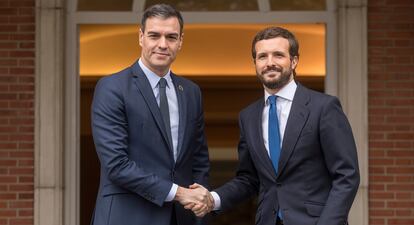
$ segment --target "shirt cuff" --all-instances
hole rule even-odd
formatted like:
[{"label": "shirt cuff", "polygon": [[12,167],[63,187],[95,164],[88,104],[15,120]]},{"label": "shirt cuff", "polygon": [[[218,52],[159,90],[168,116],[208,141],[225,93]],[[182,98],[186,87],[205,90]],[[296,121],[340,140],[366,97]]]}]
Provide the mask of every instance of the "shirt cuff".
[{"label": "shirt cuff", "polygon": [[221,208],[221,200],[219,196],[216,192],[212,191],[213,192],[210,192],[214,200],[214,206],[213,210],[220,210]]},{"label": "shirt cuff", "polygon": [[173,184],[170,190],[170,191],[167,196],[165,200],[165,202],[170,202],[174,200],[178,187],[178,185],[174,183]]}]

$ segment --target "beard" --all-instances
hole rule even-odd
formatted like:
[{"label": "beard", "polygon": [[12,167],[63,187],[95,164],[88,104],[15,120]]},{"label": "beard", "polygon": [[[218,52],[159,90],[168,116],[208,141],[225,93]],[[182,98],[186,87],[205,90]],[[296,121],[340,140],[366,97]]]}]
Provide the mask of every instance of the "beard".
[{"label": "beard", "polygon": [[[292,74],[292,70],[290,67],[285,70],[284,69],[279,67],[274,66],[268,68],[260,73],[260,72],[256,70],[256,72],[257,76],[261,82],[266,88],[271,89],[280,89],[289,83]],[[266,81],[265,74],[269,72],[276,72],[280,73],[280,76],[275,79],[267,80]]]}]

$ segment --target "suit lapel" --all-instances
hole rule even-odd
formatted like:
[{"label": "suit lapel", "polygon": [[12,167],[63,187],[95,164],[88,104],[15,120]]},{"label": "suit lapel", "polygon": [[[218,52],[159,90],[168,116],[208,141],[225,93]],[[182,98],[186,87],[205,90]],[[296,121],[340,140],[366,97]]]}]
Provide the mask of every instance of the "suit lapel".
[{"label": "suit lapel", "polygon": [[[262,161],[262,165],[265,167],[265,171],[267,171],[269,175],[275,179],[276,179],[276,175],[270,158],[264,144],[263,137],[262,124],[262,120],[264,104],[263,98],[257,102],[254,112],[251,116],[252,116],[249,120],[254,132],[251,133],[255,136],[251,138],[253,139],[255,148],[254,146],[254,148]],[[258,137],[254,134],[259,134],[259,136]]]},{"label": "suit lapel", "polygon": [[141,69],[137,61],[132,67],[134,78],[134,82],[139,92],[143,97],[148,107],[149,108],[158,128],[160,131],[163,137],[165,142],[168,147],[171,158],[174,162],[173,152],[172,151],[172,146],[170,146],[162,117],[152,89],[150,84],[144,73]]},{"label": "suit lapel", "polygon": [[185,96],[185,91],[183,86],[180,81],[180,80],[175,74],[171,73],[171,75],[175,89],[177,97],[178,102],[179,114],[179,119],[178,140],[177,149],[178,153],[177,160],[178,163],[183,154],[183,147],[182,149],[186,126],[187,110],[187,100]]},{"label": "suit lapel", "polygon": [[298,85],[292,104],[284,135],[279,163],[278,176],[282,173],[292,153],[299,138],[301,132],[308,118],[309,114],[309,110],[306,105],[307,105],[310,99],[306,92],[305,88],[299,84]]}]

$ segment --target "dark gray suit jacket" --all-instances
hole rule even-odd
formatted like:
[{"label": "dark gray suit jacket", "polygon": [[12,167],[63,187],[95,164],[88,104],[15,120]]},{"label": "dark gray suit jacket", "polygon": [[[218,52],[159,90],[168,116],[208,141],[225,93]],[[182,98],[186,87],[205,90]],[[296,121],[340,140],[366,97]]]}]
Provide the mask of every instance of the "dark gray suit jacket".
[{"label": "dark gray suit jacket", "polygon": [[130,67],[120,72],[100,79],[96,87],[92,107],[92,130],[97,153],[101,164],[101,172],[100,183],[92,225],[169,225],[174,206],[177,219],[180,225],[189,225],[201,223],[190,210],[186,210],[178,203],[164,203],[173,183],[187,187],[195,182],[208,186],[209,161],[208,152],[204,134],[204,121],[201,95],[199,87],[191,81],[171,74],[172,79],[175,86],[179,107],[178,159],[174,162],[172,148],[169,144],[165,128],[159,108],[149,82],[137,62]]},{"label": "dark gray suit jacket", "polygon": [[337,98],[310,90],[298,84],[285,130],[278,170],[278,174],[276,175],[263,142],[262,129],[262,113],[264,106],[264,100],[260,99],[243,110],[240,114],[240,140],[238,148],[239,158],[239,167],[235,178],[216,190],[220,197],[223,210],[232,207],[237,203],[253,195],[258,193],[258,207],[256,215],[256,225],[276,225],[276,210],[280,209],[283,214],[284,224],[289,225],[342,225],[347,223],[347,216],[357,191],[359,183],[359,173],[356,148],[352,133],[351,128]]}]

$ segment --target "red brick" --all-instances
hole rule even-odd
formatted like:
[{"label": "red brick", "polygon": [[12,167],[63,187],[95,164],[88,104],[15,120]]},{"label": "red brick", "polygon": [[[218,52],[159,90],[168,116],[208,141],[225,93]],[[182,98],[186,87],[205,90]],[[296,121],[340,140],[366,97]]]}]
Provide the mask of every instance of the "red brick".
[{"label": "red brick", "polygon": [[33,225],[33,219],[21,218],[23,219],[10,219],[10,225]]},{"label": "red brick", "polygon": [[4,25],[0,24],[0,32],[7,32],[12,33],[17,31],[18,29],[19,28],[15,25]]},{"label": "red brick", "polygon": [[11,183],[15,183],[17,182],[17,178],[14,176],[6,176],[0,175],[0,183],[6,183],[10,184]]},{"label": "red brick", "polygon": [[28,57],[33,58],[34,56],[34,51],[25,51],[21,50],[19,51],[11,51],[10,53],[10,57],[17,58],[24,58]]},{"label": "red brick", "polygon": [[34,23],[35,21],[35,20],[34,16],[24,16],[18,15],[20,16],[11,16],[10,19],[10,23],[13,24],[27,24]]},{"label": "red brick", "polygon": [[388,140],[413,140],[414,138],[414,133],[410,134],[412,133],[391,133],[387,135],[386,135]]},{"label": "red brick", "polygon": [[17,161],[16,160],[6,159],[0,159],[0,167],[6,167],[15,166],[17,165]]},{"label": "red brick", "polygon": [[378,218],[373,218],[372,216],[369,220],[369,224],[372,225],[385,225],[385,219],[381,218],[382,219]]},{"label": "red brick", "polygon": [[0,142],[0,149],[15,149],[17,148],[17,144],[12,142]]},{"label": "red brick", "polygon": [[[393,176],[377,175],[370,175],[370,181],[375,182],[392,182],[394,181],[394,177]],[[388,170],[387,171],[388,173]]]},{"label": "red brick", "polygon": [[32,126],[20,126],[18,129],[19,132],[26,133],[33,133],[34,129],[34,127]]},{"label": "red brick", "polygon": [[410,208],[408,209],[414,208],[414,201],[410,202],[396,201],[391,201],[387,203],[387,206],[391,208]]},{"label": "red brick", "polygon": [[[10,85],[10,91],[13,92],[33,92],[34,90],[34,85],[32,84],[21,84],[17,85]],[[32,71],[32,69],[29,69],[29,71]]]},{"label": "red brick", "polygon": [[21,150],[27,150],[34,149],[34,144],[29,142],[30,143],[19,143],[18,145],[18,149]]},{"label": "red brick", "polygon": [[395,142],[395,148],[396,150],[407,149],[412,149],[413,145],[412,143],[408,142]]},{"label": "red brick", "polygon": [[399,209],[401,210],[396,210],[396,216],[403,217],[405,217],[413,215],[411,212],[411,210],[403,210]]},{"label": "red brick", "polygon": [[17,49],[18,47],[18,43],[14,42],[0,42],[0,49]]},{"label": "red brick", "polygon": [[33,191],[34,189],[33,190],[33,185],[21,184],[17,185],[10,185],[9,187],[10,191]]},{"label": "red brick", "polygon": [[395,145],[394,144],[393,142],[381,141],[370,142],[372,141],[369,142],[369,147],[372,148],[391,148]]},{"label": "red brick", "polygon": [[407,166],[412,165],[412,160],[410,159],[396,159],[395,162],[396,165],[400,165],[402,166],[406,165]]},{"label": "red brick", "polygon": [[6,40],[10,40],[10,34],[8,33],[0,33],[0,40],[4,40],[2,41]]},{"label": "red brick", "polygon": [[9,208],[33,208],[33,201],[28,201],[24,200],[24,201],[19,200],[17,201],[10,201],[9,204]]},{"label": "red brick", "polygon": [[394,211],[392,210],[382,210],[377,209],[373,210],[370,210],[370,216],[392,216],[394,215]]},{"label": "red brick", "polygon": [[20,65],[18,66],[27,67],[33,67],[35,64],[34,60],[30,59],[19,59],[18,64]]},{"label": "red brick", "polygon": [[385,189],[385,185],[383,184],[370,184],[369,190],[370,189],[372,191],[384,191]]},{"label": "red brick", "polygon": [[380,165],[378,166],[387,165],[394,165],[394,159],[380,158],[381,159],[375,158],[371,158],[369,161],[369,165],[371,166]]},{"label": "red brick", "polygon": [[33,183],[34,180],[32,179],[34,179],[33,176],[25,176],[21,175],[23,176],[19,176],[18,182],[21,183]]},{"label": "red brick", "polygon": [[19,93],[18,98],[20,100],[32,100],[34,99],[34,95],[29,93]]},{"label": "red brick", "polygon": [[[387,173],[390,174],[414,174],[414,167],[391,167],[387,168]],[[414,186],[413,189],[411,190],[414,190]]]},{"label": "red brick", "polygon": [[18,79],[19,83],[34,83],[34,77],[32,76],[20,76]]},{"label": "red brick", "polygon": [[35,43],[33,42],[23,42],[19,44],[19,48],[26,49],[34,49],[35,45]]},{"label": "red brick", "polygon": [[383,167],[379,167],[371,166],[370,165],[369,170],[370,175],[376,174],[379,175],[384,175],[385,173],[385,168]]},{"label": "red brick", "polygon": [[18,119],[12,119],[10,120],[10,124],[19,125],[32,125],[34,124],[34,120],[29,118],[30,119],[24,118],[20,118]]},{"label": "red brick", "polygon": [[413,219],[403,218],[392,218],[388,220],[388,224],[391,225],[413,225],[414,223],[414,217]]},{"label": "red brick", "polygon": [[17,60],[15,59],[0,59],[0,66],[16,66],[17,64]]},{"label": "red brick", "polygon": [[412,6],[412,1],[410,0],[386,0],[386,5],[391,6],[397,5]]},{"label": "red brick", "polygon": [[17,199],[17,195],[14,193],[0,193],[0,200],[15,200]]},{"label": "red brick", "polygon": [[[18,216],[21,217],[32,217],[33,215],[33,210],[22,210],[22,209],[18,211]],[[30,197],[33,199],[33,196]]]},{"label": "red brick", "polygon": [[396,193],[396,199],[401,199],[408,200],[410,199],[412,194],[410,193],[405,192],[401,193]]},{"label": "red brick", "polygon": [[385,203],[382,201],[370,201],[369,203],[371,208],[383,208],[385,207]]},{"label": "red brick", "polygon": [[11,40],[15,40],[28,41],[26,40],[30,41],[33,41],[35,36],[33,35],[35,34],[19,34],[15,33],[17,34],[12,34],[10,37]]},{"label": "red brick", "polygon": [[414,190],[414,183],[412,184],[387,184],[387,190],[392,191],[410,191]]},{"label": "red brick", "polygon": [[410,150],[411,151],[401,150],[395,150],[387,152],[387,156],[390,157],[414,157],[414,151]]},{"label": "red brick", "polygon": [[13,158],[33,158],[33,151],[21,151],[17,152],[10,152],[10,157]]},{"label": "red brick", "polygon": [[23,167],[30,166],[34,166],[34,160],[32,159],[28,159],[24,160],[22,159],[18,161],[18,166],[25,166]]},{"label": "red brick", "polygon": [[24,1],[18,1],[12,0],[14,1],[10,1],[10,7],[34,7],[35,5],[35,1],[30,0]]},{"label": "red brick", "polygon": [[16,217],[17,213],[16,214],[16,210],[10,210],[0,209],[0,218],[4,218],[7,217],[11,218],[12,217]]},{"label": "red brick", "polygon": [[28,175],[33,174],[34,170],[33,168],[10,168],[9,170],[10,175]]},{"label": "red brick", "polygon": [[32,24],[26,24],[22,25],[19,25],[18,27],[18,31],[21,32],[35,32],[35,26]]}]

